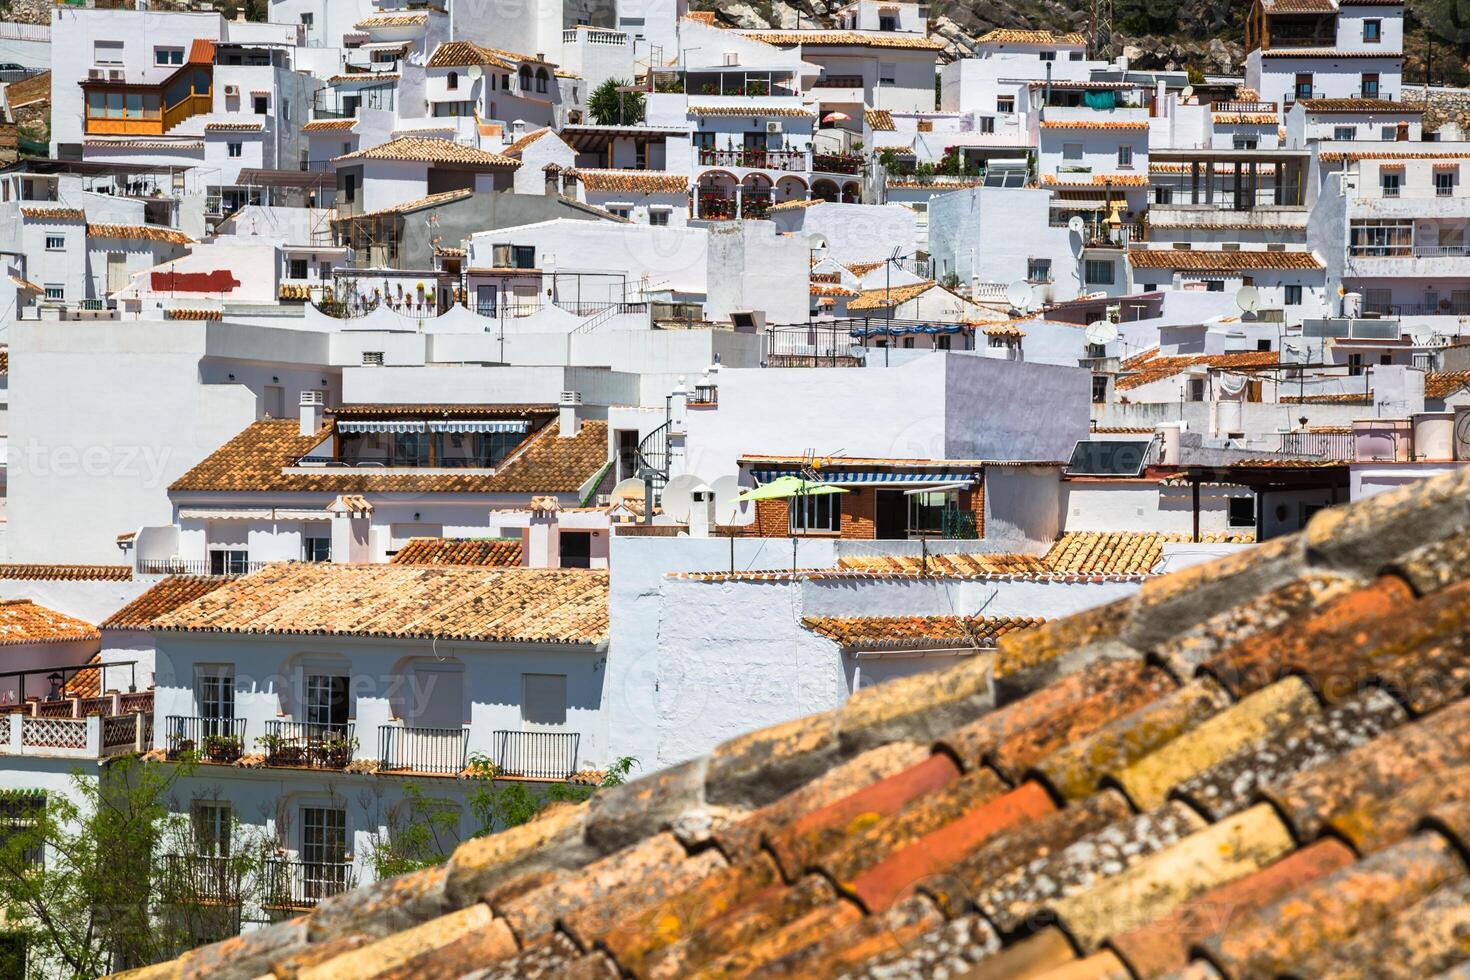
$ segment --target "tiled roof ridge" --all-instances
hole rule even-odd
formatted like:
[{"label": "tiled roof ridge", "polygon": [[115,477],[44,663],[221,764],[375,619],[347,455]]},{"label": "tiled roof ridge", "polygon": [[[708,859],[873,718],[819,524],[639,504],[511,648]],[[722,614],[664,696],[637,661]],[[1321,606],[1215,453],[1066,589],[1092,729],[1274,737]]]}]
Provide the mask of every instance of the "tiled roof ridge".
[{"label": "tiled roof ridge", "polygon": [[996,655],[859,689],[839,707],[736,737],[700,757],[459,847],[444,864],[326,900],[309,914],[138,972],[147,980],[213,973],[254,976],[306,950],[342,976],[388,961],[452,976],[490,966],[500,976],[697,974],[928,975],[942,962],[980,965],[988,976],[1030,975],[1043,961],[1087,975],[1163,976],[1194,966],[1226,976],[1327,975],[1391,954],[1404,975],[1431,976],[1467,960],[1459,924],[1469,896],[1470,807],[1463,787],[1470,762],[1470,470],[1459,470],[1316,514],[1303,532],[1150,582],[1135,595],[1001,639]]}]

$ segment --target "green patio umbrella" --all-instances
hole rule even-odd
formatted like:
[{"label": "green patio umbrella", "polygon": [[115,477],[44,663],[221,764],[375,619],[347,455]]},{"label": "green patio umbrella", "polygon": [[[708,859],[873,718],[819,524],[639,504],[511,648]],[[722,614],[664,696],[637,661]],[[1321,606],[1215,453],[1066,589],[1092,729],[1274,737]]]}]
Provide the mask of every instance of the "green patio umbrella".
[{"label": "green patio umbrella", "polygon": [[799,496],[844,493],[850,491],[837,486],[805,480],[797,476],[787,475],[777,478],[758,487],[745,490],[740,493],[737,499],[743,501],[785,499]]}]

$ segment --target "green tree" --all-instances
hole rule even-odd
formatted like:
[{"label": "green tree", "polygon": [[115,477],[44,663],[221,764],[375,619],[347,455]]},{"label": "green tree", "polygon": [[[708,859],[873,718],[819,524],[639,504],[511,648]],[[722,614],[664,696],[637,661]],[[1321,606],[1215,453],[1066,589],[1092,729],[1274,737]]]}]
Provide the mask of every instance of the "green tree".
[{"label": "green tree", "polygon": [[598,86],[588,97],[588,110],[598,125],[632,125],[643,121],[645,110],[644,94],[634,91],[620,91],[621,88],[629,87],[630,83],[620,79],[608,79]]},{"label": "green tree", "polygon": [[[70,793],[9,793],[0,798],[0,908],[6,913],[8,934],[24,940],[28,959],[39,974],[88,977],[168,959],[195,945],[238,930],[238,921],[221,922],[218,909],[203,905],[188,888],[202,879],[178,874],[168,855],[194,856],[200,849],[189,819],[177,813],[172,798],[178,779],[192,771],[192,764],[163,765],[128,756],[108,763],[96,777],[75,773]],[[234,835],[234,848],[211,864],[202,881],[213,893],[221,881],[249,881],[260,854],[259,846]]]}]

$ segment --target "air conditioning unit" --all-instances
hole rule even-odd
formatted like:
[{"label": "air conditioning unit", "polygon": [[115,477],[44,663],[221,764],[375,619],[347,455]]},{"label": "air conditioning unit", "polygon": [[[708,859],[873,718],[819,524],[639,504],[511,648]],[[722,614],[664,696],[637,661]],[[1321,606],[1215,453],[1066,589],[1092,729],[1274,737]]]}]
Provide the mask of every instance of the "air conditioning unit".
[{"label": "air conditioning unit", "polygon": [[782,123],[778,120],[769,120],[766,124],[766,132],[770,134],[777,134],[782,132]]},{"label": "air conditioning unit", "polygon": [[512,245],[508,244],[497,244],[492,247],[492,267],[500,269],[510,268],[511,264]]},{"label": "air conditioning unit", "polygon": [[108,69],[108,77],[110,81],[123,81],[125,77],[125,73],[123,69]]},{"label": "air conditioning unit", "polygon": [[725,52],[723,56],[723,64],[726,66],[738,66],[740,63],[738,52]]},{"label": "air conditioning unit", "polygon": [[88,78],[93,81],[102,80],[105,78],[105,70],[103,69],[94,67],[89,69],[88,74]]},{"label": "air conditioning unit", "polygon": [[228,97],[237,97],[239,94],[239,89],[238,85],[230,84],[224,85],[224,94]]},{"label": "air conditioning unit", "polygon": [[382,366],[384,363],[384,351],[363,351],[361,357],[361,363],[365,366]]}]

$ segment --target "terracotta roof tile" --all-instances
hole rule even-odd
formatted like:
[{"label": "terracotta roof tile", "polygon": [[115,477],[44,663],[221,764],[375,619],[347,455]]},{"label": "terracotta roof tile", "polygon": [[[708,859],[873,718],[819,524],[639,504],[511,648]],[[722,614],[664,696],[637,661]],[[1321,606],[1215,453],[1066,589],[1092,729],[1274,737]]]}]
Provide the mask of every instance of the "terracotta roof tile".
[{"label": "terracotta roof tile", "polygon": [[1395,50],[1384,50],[1380,51],[1324,48],[1303,48],[1277,47],[1261,51],[1261,57],[1280,58],[1343,59],[1362,58],[1396,60],[1402,58],[1402,52]]},{"label": "terracotta roof tile", "polygon": [[1134,268],[1173,269],[1189,271],[1288,270],[1318,270],[1324,267],[1314,253],[1302,251],[1271,251],[1258,249],[1234,251],[1188,249],[1129,249],[1128,254],[1129,262]]},{"label": "terracotta roof tile", "polygon": [[411,26],[426,24],[428,20],[428,13],[391,13],[371,16],[355,23],[353,27],[362,30],[380,27]]},{"label": "terracotta roof tile", "polygon": [[83,209],[63,207],[23,207],[19,210],[24,218],[52,221],[84,221],[86,216]]},{"label": "terracotta roof tile", "polygon": [[1058,34],[1045,30],[1025,30],[1004,28],[990,30],[976,39],[976,44],[1009,43],[1055,46],[1081,46],[1086,44],[1085,38],[1079,33]]},{"label": "terracotta roof tile", "polygon": [[230,580],[223,577],[193,576],[171,576],[162,580],[102,622],[100,627],[107,629],[149,630],[158,618],[188,603],[225,585]]},{"label": "terracotta roof tile", "polygon": [[422,492],[465,493],[576,493],[603,468],[607,461],[606,422],[602,420],[585,421],[576,437],[561,439],[556,421],[531,434],[521,451],[490,475],[460,474],[415,475],[411,473],[375,474],[371,470],[304,472],[290,467],[328,437],[328,430],[313,436],[300,436],[299,421],[269,419],[255,422],[173,483],[171,491],[229,492],[248,491],[320,492],[324,494]]},{"label": "terracotta roof tile", "polygon": [[1157,356],[1156,350],[1152,356],[1140,356],[1130,359],[1122,365],[1123,374],[1115,381],[1115,387],[1126,390],[1171,377],[1193,367],[1205,367],[1217,370],[1235,370],[1246,371],[1276,367],[1279,363],[1279,352],[1250,352],[1197,355]]},{"label": "terracotta roof tile", "polygon": [[439,43],[425,65],[430,68],[461,67],[489,65],[505,69],[516,69],[522,61],[534,63],[536,59],[497,49],[485,47],[470,41],[457,40]]},{"label": "terracotta roof tile", "polygon": [[1083,180],[1063,180],[1053,175],[1043,175],[1041,185],[1045,187],[1068,188],[1094,188],[1110,186],[1127,186],[1142,187],[1150,185],[1148,177],[1140,174],[1093,174],[1090,178]]},{"label": "terracotta roof tile", "polygon": [[393,557],[391,563],[400,565],[433,566],[443,565],[466,566],[516,567],[522,565],[522,545],[519,539],[468,539],[412,538]]},{"label": "terracotta roof tile", "polygon": [[1025,617],[986,617],[923,616],[919,617],[807,617],[801,622],[808,630],[840,644],[847,651],[894,649],[931,646],[940,642],[962,647],[980,649],[992,648],[999,637],[1012,630],[1033,628],[1042,624],[1042,620]]},{"label": "terracotta roof tile", "polygon": [[1424,384],[1424,394],[1426,398],[1441,399],[1448,397],[1470,386],[1470,371],[1452,371],[1448,372],[1430,372],[1425,375]]},{"label": "terracotta roof tile", "polygon": [[0,564],[0,579],[42,581],[132,581],[134,569],[126,565],[77,565],[55,564]]},{"label": "terracotta roof tile", "polygon": [[502,154],[494,153],[446,140],[419,136],[400,136],[385,143],[336,157],[334,163],[370,160],[404,161],[505,168],[509,169],[519,166],[519,161]]},{"label": "terracotta roof tile", "polygon": [[688,112],[693,115],[750,117],[761,118],[768,117],[811,118],[815,116],[814,112],[797,106],[773,105],[762,105],[758,102],[753,101],[746,105],[701,106],[697,105],[689,105]]},{"label": "terracotta roof tile", "polygon": [[924,281],[919,283],[865,290],[848,303],[848,310],[858,310],[884,308],[895,306],[916,298],[937,287],[937,283],[933,281]]},{"label": "terracotta roof tile", "polygon": [[354,118],[347,119],[327,119],[313,120],[302,125],[302,132],[309,133],[327,131],[345,131],[350,130],[356,125],[358,120]]},{"label": "terracotta roof tile", "polygon": [[179,245],[193,244],[194,240],[176,229],[146,225],[87,224],[87,236],[92,237],[163,242]]},{"label": "terracotta roof tile", "polygon": [[1147,132],[1149,125],[1146,120],[1129,121],[1125,120],[1045,120],[1039,124],[1041,128],[1048,129],[1079,130],[1110,130]]},{"label": "terracotta roof tile", "polygon": [[37,604],[29,599],[0,599],[0,646],[42,643],[74,642],[100,639],[100,633],[95,625]]},{"label": "terracotta roof tile", "polygon": [[895,127],[891,112],[885,109],[866,109],[864,115],[867,126],[874,131],[895,131]]},{"label": "terracotta roof tile", "polygon": [[242,577],[154,619],[154,629],[270,635],[337,635],[453,639],[477,642],[596,643],[607,633],[607,574],[600,571],[556,569],[437,567],[279,563]]},{"label": "terracotta roof tile", "polygon": [[1327,113],[1387,113],[1421,115],[1424,110],[1412,104],[1382,99],[1367,99],[1346,98],[1342,99],[1309,99],[1297,100],[1307,111]]},{"label": "terracotta roof tile", "polygon": [[588,169],[577,168],[576,175],[587,190],[601,192],[670,193],[686,193],[689,187],[689,177],[681,174],[642,170]]},{"label": "terracotta roof tile", "polygon": [[525,134],[505,148],[503,152],[506,156],[519,157],[525,149],[552,131],[550,127],[543,127]]},{"label": "terracotta roof tile", "polygon": [[1324,945],[1298,961],[1294,968],[1300,975],[1345,977],[1365,971],[1365,965],[1392,961],[1397,975],[1407,977],[1429,977],[1455,966],[1466,967],[1465,937],[1470,934],[1470,878],[1461,877],[1432,892],[1416,904],[1393,913],[1385,921],[1339,943]]}]

